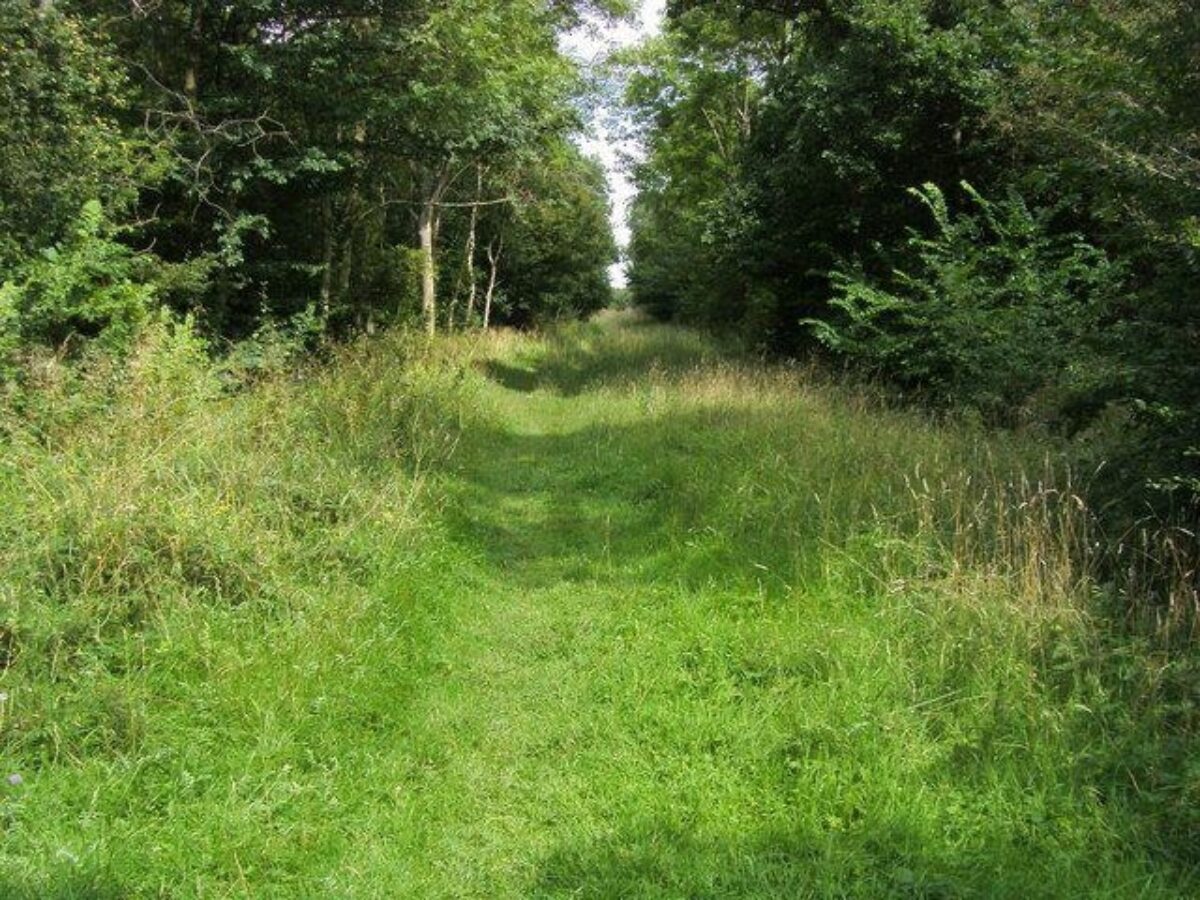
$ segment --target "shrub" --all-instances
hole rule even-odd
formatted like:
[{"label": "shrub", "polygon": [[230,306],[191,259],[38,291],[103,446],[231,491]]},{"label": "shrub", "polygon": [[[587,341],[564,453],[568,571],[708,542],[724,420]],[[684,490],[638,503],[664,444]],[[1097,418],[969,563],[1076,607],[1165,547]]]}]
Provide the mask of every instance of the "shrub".
[{"label": "shrub", "polygon": [[912,231],[906,245],[914,261],[910,268],[897,268],[881,279],[843,269],[832,275],[835,294],[831,302],[841,320],[809,323],[822,343],[837,353],[866,364],[905,387],[921,389],[940,405],[973,405],[991,422],[1011,422],[1022,403],[1052,379],[1060,378],[1077,356],[1081,338],[1095,329],[1098,319],[1120,284],[1120,271],[1103,253],[1076,234],[1057,234],[1051,225],[1054,209],[1032,209],[1017,195],[991,202],[965,183],[961,186],[977,211],[953,215],[942,191],[931,183],[910,192],[932,213],[936,230],[931,238]]},{"label": "shrub", "polygon": [[6,281],[0,291],[0,376],[13,377],[16,352],[32,344],[60,346],[81,338],[96,339],[109,350],[126,350],[147,315],[155,289],[139,268],[139,255],[114,239],[113,231],[98,200],[86,202],[64,241],[25,264],[14,280]]}]

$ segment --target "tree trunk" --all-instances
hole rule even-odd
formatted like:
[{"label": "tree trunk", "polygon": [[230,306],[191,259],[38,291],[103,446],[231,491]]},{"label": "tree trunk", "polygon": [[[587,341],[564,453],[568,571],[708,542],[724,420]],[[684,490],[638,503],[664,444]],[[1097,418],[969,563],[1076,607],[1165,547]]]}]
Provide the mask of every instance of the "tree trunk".
[{"label": "tree trunk", "polygon": [[322,270],[320,292],[321,314],[324,321],[328,322],[331,316],[334,257],[334,243],[332,201],[327,194],[322,201],[322,225],[323,229]]},{"label": "tree trunk", "polygon": [[184,76],[184,93],[190,103],[194,108],[198,95],[198,74],[201,55],[203,47],[204,11],[206,0],[193,0],[191,7],[187,49],[186,54],[186,66]]},{"label": "tree trunk", "polygon": [[438,173],[429,175],[424,179],[423,194],[418,221],[419,244],[422,261],[422,308],[427,333],[432,337],[436,332],[437,326],[436,245],[439,222],[439,212],[441,200],[451,180],[450,166],[444,163]]},{"label": "tree trunk", "polygon": [[477,182],[476,203],[471,209],[470,224],[466,249],[466,272],[468,284],[468,299],[465,320],[468,327],[473,320],[477,298],[477,290],[474,260],[477,242],[477,228],[480,208],[478,204],[482,201],[483,179],[483,167],[481,163],[477,168]]},{"label": "tree trunk", "polygon": [[342,243],[341,262],[341,268],[338,289],[338,296],[342,303],[347,302],[350,295],[353,282],[354,252],[354,232],[352,227],[347,227]]},{"label": "tree trunk", "polygon": [[503,239],[501,238],[489,245],[487,253],[490,267],[489,282],[485,297],[483,328],[487,330],[490,326],[493,298],[497,284],[498,268],[503,248]]},{"label": "tree trunk", "polygon": [[432,198],[427,198],[421,208],[418,227],[422,265],[422,308],[427,334],[433,336],[436,332],[436,287],[434,233],[435,206]]},{"label": "tree trunk", "polygon": [[453,290],[451,292],[446,318],[446,325],[447,331],[452,332],[455,330],[456,322],[456,318],[461,290],[463,273],[460,270],[457,276]]}]

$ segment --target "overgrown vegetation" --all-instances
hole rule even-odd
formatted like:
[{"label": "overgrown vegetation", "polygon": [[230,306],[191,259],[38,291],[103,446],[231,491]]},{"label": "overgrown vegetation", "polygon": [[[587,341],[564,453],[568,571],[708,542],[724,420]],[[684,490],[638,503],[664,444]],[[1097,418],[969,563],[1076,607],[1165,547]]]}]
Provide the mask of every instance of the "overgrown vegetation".
[{"label": "overgrown vegetation", "polygon": [[[252,792],[290,789],[263,741],[296,740],[290,765],[324,771],[354,727],[339,719],[301,737],[294,718],[272,737],[262,717],[299,714],[274,705],[285,685],[303,681],[317,694],[387,682],[389,667],[403,667],[403,604],[378,617],[379,605],[414,567],[436,564],[436,553],[417,550],[430,543],[427,508],[418,504],[427,470],[450,455],[467,399],[460,372],[401,336],[337,350],[328,367],[265,376],[255,367],[256,387],[231,393],[236,372],[215,363],[193,329],[164,318],[145,329],[123,363],[106,354],[82,366],[40,359],[38,406],[23,412],[7,409],[0,455],[0,688],[0,738],[6,776],[3,799],[4,867],[0,890],[5,896],[119,896],[236,890],[225,864],[234,865],[242,839],[263,840],[254,855],[277,856],[280,873],[299,874],[301,860],[319,849],[272,827],[255,810],[264,797],[228,806],[230,779]],[[394,660],[361,656],[388,621],[395,632]],[[335,798],[319,792],[300,805],[316,829],[336,825],[319,807]],[[177,837],[159,836],[153,849],[134,836],[169,819]],[[149,853],[129,869],[134,844]]]},{"label": "overgrown vegetation", "polygon": [[[122,245],[153,291],[153,305],[191,316],[212,339],[237,340],[312,309],[329,332],[341,336],[420,320],[430,329],[544,320],[592,312],[609,302],[606,269],[615,257],[602,176],[570,139],[583,127],[579,109],[585,83],[580,67],[559,52],[556,37],[585,13],[618,14],[622,0],[410,2],[166,0],[131,4],[106,0],[8,1],[0,5],[0,283],[69,282],[70,296],[43,291],[40,301],[0,300],[0,348],[80,344],[106,328],[113,285],[125,277],[104,267]],[[109,242],[104,257],[72,265],[86,248],[64,253],[54,249],[75,242],[80,228]]]},{"label": "overgrown vegetation", "polygon": [[1191,3],[1174,0],[1088,2],[957,0],[720,0],[670,3],[665,34],[628,56],[630,98],[648,154],[638,171],[631,276],[636,301],[657,315],[737,331],[756,343],[790,355],[823,348],[899,385],[908,397],[976,411],[992,424],[1038,426],[1075,438],[1078,469],[1101,472],[1089,489],[1118,535],[1153,518],[1192,529],[1200,516],[1196,486],[1200,429],[1197,358],[1200,182],[1200,19]]},{"label": "overgrown vegetation", "polygon": [[[616,254],[602,169],[576,146],[592,84],[559,45],[565,30],[629,13],[626,0],[0,0],[0,778],[0,895],[7,897],[1185,897],[1200,894],[1200,682],[1198,330],[1200,20],[1186,1],[672,0],[664,33],[622,57],[640,138],[629,289],[611,290],[605,270]],[[704,329],[643,321],[633,306]]]}]

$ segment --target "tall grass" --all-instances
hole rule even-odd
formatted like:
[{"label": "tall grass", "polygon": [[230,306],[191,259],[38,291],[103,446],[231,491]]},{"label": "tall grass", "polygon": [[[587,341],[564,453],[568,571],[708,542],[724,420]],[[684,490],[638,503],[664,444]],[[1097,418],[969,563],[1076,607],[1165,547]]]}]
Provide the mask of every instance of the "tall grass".
[{"label": "tall grass", "polygon": [[1194,642],[1197,609],[1196,552],[1187,533],[1145,530],[1135,551],[1122,549],[1125,568],[1113,566],[1113,542],[1103,534],[1063,454],[1042,440],[981,429],[972,423],[934,422],[911,410],[897,409],[869,385],[849,386],[810,366],[768,366],[698,336],[625,318],[620,327],[584,325],[558,331],[546,345],[528,348],[543,388],[570,396],[587,389],[639,395],[641,411],[660,422],[646,455],[664,446],[683,450],[655,466],[677,527],[683,562],[697,581],[742,581],[769,595],[833,592],[839,603],[858,597],[876,604],[896,634],[909,634],[925,682],[945,685],[942,702],[915,688],[914,701],[960,734],[993,734],[972,752],[983,753],[1005,729],[1013,729],[1012,746],[1030,749],[1055,743],[1040,732],[1057,733],[1057,754],[1078,755],[1079,767],[1061,777],[1079,778],[1107,802],[1133,810],[1148,843],[1186,868],[1200,865],[1193,846],[1200,829],[1200,775],[1194,750],[1200,740],[1200,655]]},{"label": "tall grass", "polygon": [[22,685],[10,694],[0,738],[5,757],[35,756],[51,761],[94,753],[135,753],[145,711],[136,697],[121,697],[122,674],[148,666],[157,643],[177,627],[195,627],[209,611],[275,617],[292,614],[332,587],[353,590],[374,584],[420,540],[423,516],[419,502],[425,471],[451,453],[458,429],[456,403],[464,391],[454,372],[402,335],[337,350],[328,364],[266,379],[247,392],[227,380],[188,326],[162,322],[149,329],[124,365],[102,359],[76,373],[43,371],[40,391],[7,415],[0,457],[0,652],[6,681]]}]

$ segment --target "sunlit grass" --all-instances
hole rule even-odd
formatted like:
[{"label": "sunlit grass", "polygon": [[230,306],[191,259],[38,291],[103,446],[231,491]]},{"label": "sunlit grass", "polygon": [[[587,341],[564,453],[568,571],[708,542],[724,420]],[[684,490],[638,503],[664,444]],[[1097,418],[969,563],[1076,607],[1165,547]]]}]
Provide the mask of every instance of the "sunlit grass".
[{"label": "sunlit grass", "polygon": [[1189,896],[1196,790],[1179,758],[1190,720],[1157,712],[1170,665],[1113,632],[1082,556],[1088,518],[1044,449],[888,409],[869,391],[838,386],[816,371],[765,366],[693,334],[620,315],[538,337],[506,332],[423,345],[395,337],[345,350],[326,367],[228,396],[185,348],[147,347],[143,368],[103,415],[14,429],[2,454],[0,758],[21,783],[0,785],[0,894],[16,896],[583,897]]}]

